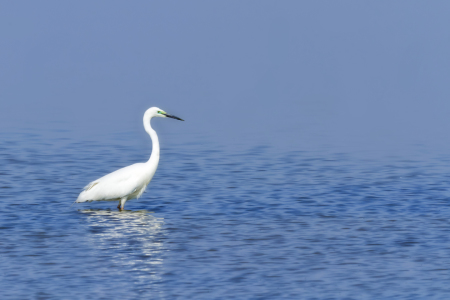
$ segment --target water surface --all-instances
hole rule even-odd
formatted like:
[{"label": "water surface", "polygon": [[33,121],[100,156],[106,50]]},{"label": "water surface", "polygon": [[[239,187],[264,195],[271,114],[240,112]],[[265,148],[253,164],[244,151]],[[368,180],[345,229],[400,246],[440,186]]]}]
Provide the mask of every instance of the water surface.
[{"label": "water surface", "polygon": [[427,155],[419,152],[415,155],[372,158],[328,149],[323,151],[280,151],[264,146],[230,149],[198,142],[187,143],[179,147],[163,146],[160,167],[142,199],[127,202],[126,212],[117,211],[115,202],[93,202],[70,207],[80,191],[89,181],[128,164],[146,160],[150,150],[119,139],[105,143],[66,138],[44,138],[38,134],[3,135],[0,144],[0,276],[2,299],[199,299],[448,299],[450,292],[450,247],[449,156]]}]

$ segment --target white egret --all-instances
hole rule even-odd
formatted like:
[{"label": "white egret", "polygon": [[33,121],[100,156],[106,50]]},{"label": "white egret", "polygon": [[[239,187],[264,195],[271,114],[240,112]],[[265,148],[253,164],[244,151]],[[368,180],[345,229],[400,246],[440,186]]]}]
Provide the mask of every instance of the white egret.
[{"label": "white egret", "polygon": [[145,163],[137,163],[117,170],[89,183],[80,194],[75,202],[78,203],[89,201],[110,201],[119,200],[118,210],[123,210],[126,201],[131,199],[138,198],[142,195],[155,173],[159,162],[160,154],[160,149],[158,137],[156,133],[152,128],[149,121],[154,117],[172,118],[183,121],[181,118],[168,114],[164,111],[156,107],[152,107],[147,110],[144,115],[143,120],[145,130],[149,134],[152,141],[152,151],[149,160]]}]

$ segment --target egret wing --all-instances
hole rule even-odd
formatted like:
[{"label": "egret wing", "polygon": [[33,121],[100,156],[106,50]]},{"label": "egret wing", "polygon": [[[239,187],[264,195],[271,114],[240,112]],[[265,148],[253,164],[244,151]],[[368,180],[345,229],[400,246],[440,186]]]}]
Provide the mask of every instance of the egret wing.
[{"label": "egret wing", "polygon": [[110,200],[119,199],[129,195],[136,191],[141,185],[141,183],[139,179],[144,165],[143,163],[137,163],[112,172],[88,184],[78,198],[76,202],[82,202],[94,200]]}]

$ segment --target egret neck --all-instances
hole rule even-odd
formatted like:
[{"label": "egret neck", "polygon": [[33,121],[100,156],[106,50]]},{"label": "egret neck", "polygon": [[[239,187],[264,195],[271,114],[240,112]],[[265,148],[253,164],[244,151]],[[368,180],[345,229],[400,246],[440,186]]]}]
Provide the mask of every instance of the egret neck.
[{"label": "egret neck", "polygon": [[158,137],[156,133],[152,128],[150,122],[153,116],[149,113],[145,113],[144,116],[143,120],[145,131],[149,134],[152,141],[152,150],[151,155],[147,163],[147,164],[151,164],[153,163],[157,166],[159,161],[160,155],[160,149]]}]

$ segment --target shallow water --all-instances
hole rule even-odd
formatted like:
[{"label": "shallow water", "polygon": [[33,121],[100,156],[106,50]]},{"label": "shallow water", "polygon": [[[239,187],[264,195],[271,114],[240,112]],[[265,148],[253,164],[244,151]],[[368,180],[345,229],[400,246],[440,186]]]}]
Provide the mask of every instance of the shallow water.
[{"label": "shallow water", "polygon": [[132,146],[119,139],[110,143],[63,139],[52,139],[29,133],[3,136],[0,143],[0,267],[1,299],[329,299],[448,299],[450,292],[450,246],[449,157],[420,154],[407,157],[367,158],[349,153],[335,153],[331,151],[274,151],[269,147],[249,147],[243,150],[233,150],[194,142],[181,147],[163,147],[160,167],[142,199],[127,202],[126,211],[118,213],[115,202],[94,202],[70,207],[83,186],[92,180],[118,168],[147,159],[148,149]]}]

